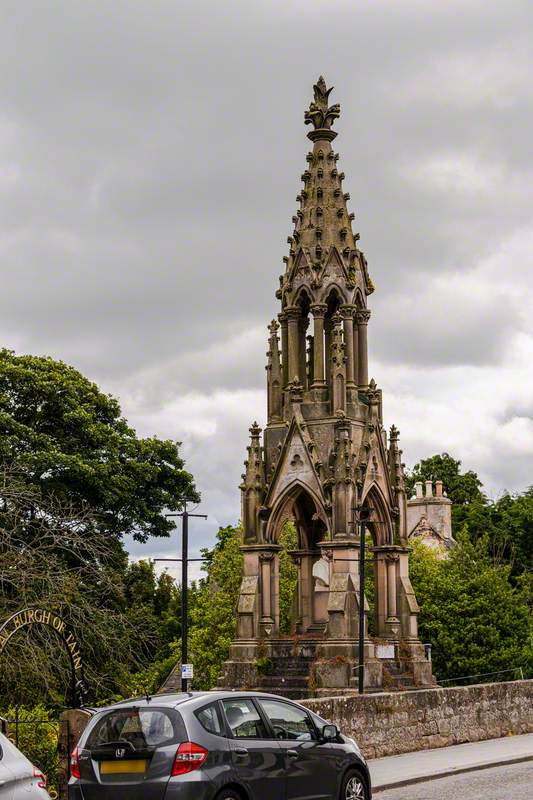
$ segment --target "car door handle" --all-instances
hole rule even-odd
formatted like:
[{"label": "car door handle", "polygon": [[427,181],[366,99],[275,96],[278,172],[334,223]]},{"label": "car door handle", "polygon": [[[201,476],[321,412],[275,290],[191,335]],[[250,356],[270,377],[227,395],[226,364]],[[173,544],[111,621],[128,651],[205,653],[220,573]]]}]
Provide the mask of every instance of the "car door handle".
[{"label": "car door handle", "polygon": [[234,751],[235,753],[236,754],[240,756],[244,756],[248,755],[248,751],[246,748],[242,747],[236,747]]},{"label": "car door handle", "polygon": [[299,754],[297,750],[290,749],[286,751],[288,757],[293,759],[299,757]]}]

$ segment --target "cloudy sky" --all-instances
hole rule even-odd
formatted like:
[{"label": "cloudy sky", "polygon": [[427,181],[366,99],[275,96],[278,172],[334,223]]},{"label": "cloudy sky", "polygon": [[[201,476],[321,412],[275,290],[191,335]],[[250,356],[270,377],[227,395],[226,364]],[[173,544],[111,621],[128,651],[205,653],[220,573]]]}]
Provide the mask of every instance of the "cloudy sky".
[{"label": "cloudy sky", "polygon": [[[120,399],[125,414],[139,432],[178,439],[203,496],[202,508],[210,520],[193,525],[193,549],[212,541],[216,528],[239,518],[238,487],[250,421],[264,422],[266,325],[278,308],[274,297],[309,144],[302,118],[316,79],[323,72],[343,110],[335,143],[376,291],[371,298],[371,373],[384,391],[386,423],[400,427],[406,465],[445,449],[479,472],[491,496],[533,484],[533,9],[529,0],[253,0],[1,0],[0,15],[0,343],[19,352],[48,354],[69,362]],[[132,547],[133,556],[169,554],[177,538]]]}]

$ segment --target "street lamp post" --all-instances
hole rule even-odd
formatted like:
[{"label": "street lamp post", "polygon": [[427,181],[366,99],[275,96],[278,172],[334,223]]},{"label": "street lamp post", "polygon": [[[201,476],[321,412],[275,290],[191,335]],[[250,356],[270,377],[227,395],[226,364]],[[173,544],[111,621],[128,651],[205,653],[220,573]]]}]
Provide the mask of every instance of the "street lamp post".
[{"label": "street lamp post", "polygon": [[366,542],[366,523],[370,514],[370,509],[366,508],[359,508],[360,533],[359,572],[359,637],[358,670],[358,694],[364,694],[364,673],[365,667],[364,652],[365,630],[365,610],[364,606],[365,602],[365,564]]},{"label": "street lamp post", "polygon": [[365,595],[365,571],[366,549],[366,524],[372,513],[372,508],[368,507],[357,506],[353,509],[355,520],[355,524],[359,523],[359,558],[355,559],[339,559],[339,561],[346,562],[359,562],[359,590],[358,659],[358,694],[364,694],[364,675],[365,665],[364,652],[365,630],[365,613],[364,609]]},{"label": "street lamp post", "polygon": [[[183,511],[178,513],[165,515],[168,517],[182,517],[182,557],[177,559],[158,558],[153,561],[172,561],[181,562],[182,566],[182,587],[181,610],[182,623],[181,638],[181,662],[183,671],[183,665],[188,663],[188,563],[194,561],[203,561],[203,558],[189,558],[188,553],[188,521],[190,517],[207,519],[207,515],[201,514],[192,514],[187,511],[187,501],[183,501]],[[181,688],[182,692],[187,692],[188,686],[188,679],[182,675],[181,682]]]}]

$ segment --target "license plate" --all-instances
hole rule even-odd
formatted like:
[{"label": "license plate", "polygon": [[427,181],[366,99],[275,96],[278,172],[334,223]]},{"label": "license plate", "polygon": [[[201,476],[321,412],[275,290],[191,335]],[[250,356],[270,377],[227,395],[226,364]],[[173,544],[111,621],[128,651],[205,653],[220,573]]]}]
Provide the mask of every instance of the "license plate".
[{"label": "license plate", "polygon": [[143,774],[146,772],[147,762],[146,760],[127,760],[113,761],[103,761],[100,765],[100,773],[104,775],[115,774]]}]

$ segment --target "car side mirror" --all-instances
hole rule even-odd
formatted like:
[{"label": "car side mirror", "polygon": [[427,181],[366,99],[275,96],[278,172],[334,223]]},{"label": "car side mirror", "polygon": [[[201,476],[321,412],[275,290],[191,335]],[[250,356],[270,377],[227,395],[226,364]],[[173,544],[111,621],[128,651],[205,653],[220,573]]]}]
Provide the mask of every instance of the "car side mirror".
[{"label": "car side mirror", "polygon": [[328,724],[322,727],[322,737],[323,741],[333,741],[337,739],[339,735],[339,730],[336,725],[332,724]]}]

